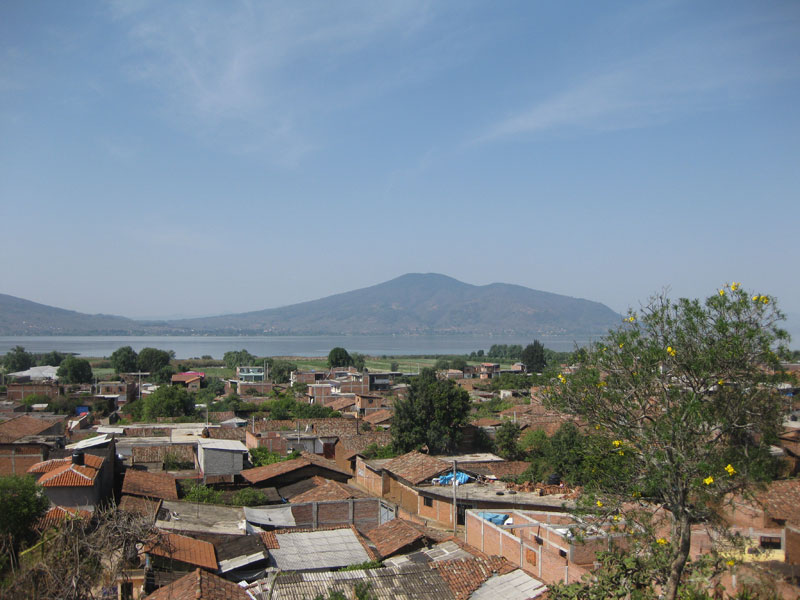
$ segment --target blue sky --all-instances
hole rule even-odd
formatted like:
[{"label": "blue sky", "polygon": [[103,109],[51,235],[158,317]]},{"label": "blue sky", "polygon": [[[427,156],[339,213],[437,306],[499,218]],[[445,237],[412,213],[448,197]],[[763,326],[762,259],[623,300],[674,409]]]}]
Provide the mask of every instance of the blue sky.
[{"label": "blue sky", "polygon": [[430,2],[405,0],[396,2],[4,2],[0,7],[0,253],[2,292],[65,308],[130,316],[206,315],[274,307],[375,284],[407,272],[441,272],[473,284],[504,282],[601,301],[620,311],[668,285],[676,295],[704,296],[731,279],[778,297],[785,311],[800,313],[800,285],[794,263],[800,206],[800,2]]}]

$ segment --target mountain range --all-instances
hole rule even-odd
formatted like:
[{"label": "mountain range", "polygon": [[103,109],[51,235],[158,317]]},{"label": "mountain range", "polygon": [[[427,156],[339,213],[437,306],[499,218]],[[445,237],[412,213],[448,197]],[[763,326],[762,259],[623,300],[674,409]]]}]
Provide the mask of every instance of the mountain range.
[{"label": "mountain range", "polygon": [[516,335],[521,334],[553,335],[566,334],[590,335],[603,333],[620,322],[620,315],[601,303],[536,290],[516,285],[497,283],[480,286],[467,284],[441,274],[406,274],[381,284],[298,304],[250,312],[201,318],[154,321],[134,320],[119,316],[101,314],[91,315],[44,305],[0,293],[0,335],[295,335],[464,334]]}]

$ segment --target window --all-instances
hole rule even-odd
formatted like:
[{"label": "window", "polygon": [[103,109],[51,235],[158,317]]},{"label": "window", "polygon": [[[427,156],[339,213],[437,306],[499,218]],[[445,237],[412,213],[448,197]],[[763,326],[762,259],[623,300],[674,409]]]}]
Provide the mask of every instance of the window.
[{"label": "window", "polygon": [[424,506],[428,507],[432,507],[433,506],[433,502],[432,498],[428,497],[423,497],[423,502]]},{"label": "window", "polygon": [[781,549],[781,537],[777,536],[760,536],[760,547],[764,549],[774,549],[778,550]]}]

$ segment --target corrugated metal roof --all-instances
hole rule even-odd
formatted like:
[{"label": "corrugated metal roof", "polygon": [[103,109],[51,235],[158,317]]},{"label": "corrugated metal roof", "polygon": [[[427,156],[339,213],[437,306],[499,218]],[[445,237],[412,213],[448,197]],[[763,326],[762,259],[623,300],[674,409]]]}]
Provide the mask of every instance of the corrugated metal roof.
[{"label": "corrugated metal roof", "polygon": [[366,562],[372,559],[352,529],[343,529],[315,531],[299,533],[287,533],[280,535],[279,542],[280,547],[269,551],[276,565],[282,570],[298,570],[327,569],[352,565]]}]

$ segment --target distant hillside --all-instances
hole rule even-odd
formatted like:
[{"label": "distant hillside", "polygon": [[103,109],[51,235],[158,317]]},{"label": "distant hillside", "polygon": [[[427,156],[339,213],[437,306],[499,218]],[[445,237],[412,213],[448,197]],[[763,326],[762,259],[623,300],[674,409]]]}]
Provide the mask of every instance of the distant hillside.
[{"label": "distant hillside", "polygon": [[171,321],[172,326],[197,332],[220,331],[228,333],[339,334],[436,334],[602,334],[619,322],[620,315],[600,303],[534,290],[520,286],[499,283],[483,286],[470,285],[440,274],[407,274],[385,283],[308,302],[273,309],[208,318]]},{"label": "distant hillside", "polygon": [[45,305],[0,293],[0,335],[124,335],[163,332],[164,327],[134,320],[119,316],[99,314],[91,315]]},{"label": "distant hillside", "polygon": [[89,315],[48,306],[0,294],[0,335],[127,335],[158,334],[191,335],[195,334],[242,335],[282,334],[290,335],[343,334],[482,334],[587,335],[602,334],[619,322],[620,316],[603,304],[507,284],[471,285],[440,274],[407,274],[379,285],[279,308],[223,316],[154,322],[139,321],[111,315]]}]

